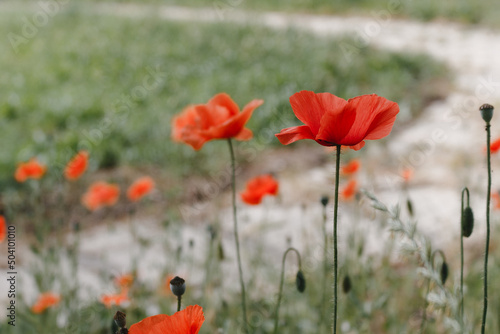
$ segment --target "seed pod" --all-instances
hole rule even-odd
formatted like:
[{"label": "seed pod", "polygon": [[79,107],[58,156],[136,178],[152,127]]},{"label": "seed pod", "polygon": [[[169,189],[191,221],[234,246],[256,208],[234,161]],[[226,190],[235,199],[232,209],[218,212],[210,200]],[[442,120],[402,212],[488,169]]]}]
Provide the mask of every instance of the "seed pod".
[{"label": "seed pod", "polygon": [[297,290],[302,293],[303,292],[305,291],[306,285],[306,281],[303,273],[300,269],[297,273],[296,278],[296,282]]},{"label": "seed pod", "polygon": [[440,275],[441,281],[443,285],[444,285],[446,281],[448,276],[449,270],[448,266],[446,262],[443,262],[442,267],[441,265]]},{"label": "seed pod", "polygon": [[349,293],[352,288],[352,284],[349,275],[346,275],[343,280],[342,285],[342,289],[345,294]]},{"label": "seed pod", "polygon": [[474,225],[474,217],[472,209],[470,207],[466,207],[463,212],[462,217],[461,223],[462,229],[462,236],[467,237],[468,237],[472,234]]},{"label": "seed pod", "polygon": [[126,315],[124,312],[118,311],[117,311],[113,318],[116,324],[119,328],[123,328],[126,327]]},{"label": "seed pod", "polygon": [[173,294],[179,297],[183,295],[186,289],[185,280],[177,276],[170,281],[170,287]]},{"label": "seed pod", "polygon": [[481,114],[481,116],[486,123],[489,123],[491,120],[493,115],[494,107],[491,105],[486,103],[486,104],[481,105],[479,109]]}]

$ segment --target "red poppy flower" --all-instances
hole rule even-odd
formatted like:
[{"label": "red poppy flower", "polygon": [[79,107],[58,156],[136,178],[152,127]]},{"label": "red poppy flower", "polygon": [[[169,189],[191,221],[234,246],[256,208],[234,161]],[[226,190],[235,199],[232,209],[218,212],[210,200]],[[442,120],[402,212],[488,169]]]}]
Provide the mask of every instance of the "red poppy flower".
[{"label": "red poppy flower", "polygon": [[80,151],[69,161],[65,168],[64,173],[66,179],[71,180],[75,180],[79,178],[83,174],[87,168],[88,162],[88,158],[89,154],[85,151]]},{"label": "red poppy flower", "polygon": [[499,208],[500,210],[500,194],[497,192],[495,192],[491,194],[491,197],[493,201],[493,208],[498,210]]},{"label": "red poppy flower", "polygon": [[119,196],[120,191],[118,186],[113,184],[109,184],[105,182],[96,182],[90,186],[86,193],[82,197],[82,204],[90,210],[93,211],[103,206],[110,206],[114,205],[117,201]]},{"label": "red poppy flower", "polygon": [[403,179],[405,182],[409,182],[413,176],[414,172],[414,170],[409,168],[405,168],[401,173],[401,175]]},{"label": "red poppy flower", "polygon": [[35,179],[39,179],[45,174],[46,170],[46,166],[41,165],[36,158],[31,158],[28,162],[20,163],[17,168],[14,176],[15,176],[16,181],[20,182],[24,182],[30,178]]},{"label": "red poppy flower", "polygon": [[350,175],[354,174],[361,168],[361,164],[359,160],[360,159],[353,159],[347,164],[341,168],[341,173],[344,175]]},{"label": "red poppy flower", "polygon": [[0,243],[2,243],[5,239],[7,234],[7,230],[6,221],[4,217],[5,216],[0,215]]},{"label": "red poppy flower", "polygon": [[54,306],[58,304],[60,300],[60,296],[56,294],[50,292],[46,292],[46,293],[41,294],[38,298],[35,304],[31,307],[32,312],[37,314],[41,313],[47,309]]},{"label": "red poppy flower", "polygon": [[261,203],[262,199],[265,195],[276,195],[278,190],[278,182],[270,175],[261,175],[263,176],[258,176],[252,179],[247,182],[246,189],[240,194],[243,201],[248,204],[253,205],[257,205]]},{"label": "red poppy flower", "polygon": [[[500,138],[499,138],[490,143],[490,151],[491,153],[495,153],[499,151],[500,149]],[[486,152],[486,149],[485,150]]]},{"label": "red poppy flower", "polygon": [[126,274],[116,277],[114,281],[117,286],[123,291],[123,290],[127,290],[132,285],[134,280],[134,276],[131,274]]},{"label": "red poppy flower", "polygon": [[176,141],[183,142],[191,146],[196,150],[201,149],[205,142],[215,139],[221,139],[234,138],[238,140],[248,140],[252,138],[253,134],[245,125],[250,118],[254,110],[262,104],[262,100],[253,100],[245,106],[241,112],[237,104],[226,93],[220,93],[215,96],[206,104],[192,105],[183,110],[181,114],[174,117],[172,124],[173,125],[172,138]]},{"label": "red poppy flower", "polygon": [[324,146],[332,146],[343,145],[359,151],[364,145],[364,140],[371,140],[383,138],[390,133],[399,108],[396,103],[374,94],[355,97],[347,101],[329,93],[316,93],[309,91],[300,91],[289,98],[295,116],[306,125],[283,129],[276,136],[282,144],[287,145],[301,139],[311,139]]},{"label": "red poppy flower", "polygon": [[110,308],[113,306],[120,306],[129,302],[129,299],[127,295],[128,291],[127,289],[118,294],[112,294],[102,295],[101,297],[101,301],[105,306],[106,308]]},{"label": "red poppy flower", "polygon": [[193,306],[189,306],[183,310],[178,312],[171,316],[162,314],[146,318],[139,322],[133,325],[129,329],[129,334],[197,334],[199,331],[205,319],[202,307],[195,305]]},{"label": "red poppy flower", "polygon": [[357,192],[357,181],[355,180],[350,180],[340,191],[341,196],[344,200],[348,201],[353,199]]},{"label": "red poppy flower", "polygon": [[128,188],[127,193],[127,197],[132,201],[137,201],[139,200],[153,190],[155,184],[152,178],[145,176],[147,177],[142,177],[138,179]]}]

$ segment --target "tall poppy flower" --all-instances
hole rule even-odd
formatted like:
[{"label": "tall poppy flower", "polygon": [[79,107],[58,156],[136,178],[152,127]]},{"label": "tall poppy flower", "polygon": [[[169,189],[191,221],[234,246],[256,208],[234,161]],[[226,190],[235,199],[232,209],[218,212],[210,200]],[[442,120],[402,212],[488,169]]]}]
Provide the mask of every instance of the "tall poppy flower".
[{"label": "tall poppy flower", "polygon": [[14,176],[17,182],[24,182],[28,179],[32,178],[33,179],[40,179],[44,175],[46,171],[46,167],[38,162],[36,158],[32,158],[27,162],[23,162],[19,164],[15,172]]},{"label": "tall poppy flower", "polygon": [[202,307],[196,305],[192,305],[178,312],[171,316],[162,314],[153,316],[146,318],[130,327],[128,333],[133,334],[195,334],[199,333],[201,327],[205,319]]},{"label": "tall poppy flower", "polygon": [[262,104],[263,100],[254,99],[245,106],[241,112],[237,104],[225,93],[221,93],[216,95],[206,104],[191,105],[187,107],[178,115],[172,120],[172,136],[173,140],[186,143],[194,148],[192,149],[199,150],[208,141],[216,139],[223,139],[234,138],[238,140],[248,140],[252,138],[253,134],[245,125],[250,118],[254,110]]},{"label": "tall poppy flower", "polygon": [[32,307],[31,309],[33,313],[39,314],[43,312],[47,309],[56,305],[60,302],[60,295],[49,292],[47,292],[40,295],[35,303]]},{"label": "tall poppy flower", "polygon": [[7,229],[5,217],[2,215],[0,215],[0,243],[1,243],[5,240],[7,233]]},{"label": "tall poppy flower", "polygon": [[493,153],[497,153],[500,149],[500,138],[495,139],[490,145],[490,152]]},{"label": "tall poppy flower", "polygon": [[270,174],[255,177],[247,182],[246,188],[240,195],[242,200],[246,203],[250,205],[257,205],[261,203],[262,199],[265,195],[276,195],[279,187],[278,183]]},{"label": "tall poppy flower", "polygon": [[341,168],[341,173],[344,175],[350,175],[354,174],[361,168],[361,164],[359,160],[360,159],[353,159],[347,164]]},{"label": "tall poppy flower", "polygon": [[79,178],[83,174],[87,168],[88,162],[88,157],[89,155],[87,151],[80,151],[69,161],[65,168],[64,172],[64,176],[69,180],[75,180]]},{"label": "tall poppy flower", "polygon": [[147,176],[146,177],[142,177],[138,179],[128,188],[127,192],[127,196],[129,200],[133,201],[137,201],[149,193],[154,189],[155,184],[152,178]]},{"label": "tall poppy flower", "polygon": [[97,182],[91,185],[87,191],[82,197],[82,204],[90,210],[93,211],[98,209],[103,206],[110,206],[114,205],[117,201],[119,196],[120,191],[118,186],[113,184],[109,184],[101,181],[102,182]]},{"label": "tall poppy flower", "polygon": [[276,136],[281,143],[285,145],[304,139],[311,139],[324,146],[348,146],[356,151],[364,147],[364,140],[381,139],[389,134],[400,108],[397,104],[375,94],[358,96],[347,101],[329,93],[315,93],[311,91],[301,91],[290,96],[290,102],[295,115],[304,125],[283,129]]}]

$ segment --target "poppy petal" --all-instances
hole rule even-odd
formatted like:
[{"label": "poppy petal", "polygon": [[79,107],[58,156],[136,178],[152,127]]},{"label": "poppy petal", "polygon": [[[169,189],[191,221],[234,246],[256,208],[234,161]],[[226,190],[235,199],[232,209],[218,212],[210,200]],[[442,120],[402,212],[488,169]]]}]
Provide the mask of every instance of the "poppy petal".
[{"label": "poppy petal", "polygon": [[299,126],[282,129],[279,134],[274,134],[283,145],[287,145],[296,141],[304,139],[311,139],[315,140],[315,137],[311,131],[311,129],[306,125],[302,125],[304,126]]},{"label": "poppy petal", "polygon": [[167,333],[172,334],[197,334],[199,331],[205,319],[204,317],[202,308],[197,305],[189,306],[185,309],[176,313],[172,316],[164,315],[158,315],[147,318],[131,326],[129,330],[129,334],[163,334]]},{"label": "poppy petal", "polygon": [[219,93],[213,97],[208,101],[207,105],[209,109],[215,109],[219,107],[224,107],[229,113],[228,117],[229,116],[233,116],[239,113],[239,108],[237,104],[231,98],[228,94],[224,93]]},{"label": "poppy petal", "polygon": [[249,140],[253,138],[253,133],[250,129],[246,128],[243,128],[241,132],[236,136],[234,138],[237,140],[244,141]]},{"label": "poppy petal", "polygon": [[349,133],[345,139],[346,145],[355,145],[365,139],[379,139],[388,135],[391,130],[397,114],[399,111],[399,106],[394,102],[388,100],[375,94],[359,96],[349,100],[346,109],[356,111],[356,119]]},{"label": "poppy petal", "polygon": [[342,110],[347,103],[344,99],[339,98],[332,94],[328,93],[321,93],[317,94],[311,91],[306,91],[305,90],[293,94],[289,99],[292,108],[296,117],[306,125],[308,125],[312,133],[316,135],[320,129],[322,116],[327,112],[334,112]]},{"label": "poppy petal", "polygon": [[346,109],[340,111],[332,109],[327,111],[321,120],[321,126],[318,134],[316,137],[316,141],[323,145],[328,144],[329,146],[336,145],[349,145],[356,144],[359,142],[353,143],[345,142],[345,138],[349,133],[356,119],[356,113],[355,109]]}]

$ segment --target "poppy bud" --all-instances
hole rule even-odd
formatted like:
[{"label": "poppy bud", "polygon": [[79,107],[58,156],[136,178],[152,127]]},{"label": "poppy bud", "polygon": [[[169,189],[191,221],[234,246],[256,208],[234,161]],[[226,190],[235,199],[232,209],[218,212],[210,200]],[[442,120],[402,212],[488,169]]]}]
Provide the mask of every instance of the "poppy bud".
[{"label": "poppy bud", "polygon": [[124,312],[118,311],[117,311],[113,318],[116,324],[119,328],[123,328],[126,327],[126,315]]},{"label": "poppy bud", "polygon": [[492,105],[488,104],[482,104],[479,109],[482,117],[485,122],[488,123],[491,121],[493,114],[494,108]]},{"label": "poppy bud", "polygon": [[300,269],[297,273],[296,278],[296,285],[299,292],[304,292],[306,287],[306,281],[303,273]]},{"label": "poppy bud", "polygon": [[329,197],[325,195],[323,196],[322,196],[320,200],[322,205],[325,207],[326,207],[329,201]]},{"label": "poppy bud", "polygon": [[408,197],[407,202],[407,209],[410,216],[413,217],[413,206],[412,202]]},{"label": "poppy bud", "polygon": [[462,236],[467,237],[469,237],[472,233],[474,225],[474,218],[472,209],[470,207],[466,207],[463,212],[462,217],[461,223],[462,229]]},{"label": "poppy bud", "polygon": [[342,285],[342,289],[345,294],[349,293],[352,288],[352,284],[349,275],[346,275],[343,280]]},{"label": "poppy bud", "polygon": [[184,293],[186,288],[185,281],[185,280],[177,276],[170,281],[170,286],[172,293],[178,297],[182,296]]},{"label": "poppy bud", "polygon": [[223,261],[225,258],[224,248],[223,247],[222,242],[219,242],[218,247],[218,257],[220,261]]},{"label": "poppy bud", "polygon": [[441,265],[440,275],[441,281],[443,285],[444,285],[446,281],[448,276],[449,270],[448,266],[446,262],[443,262],[442,267]]}]

